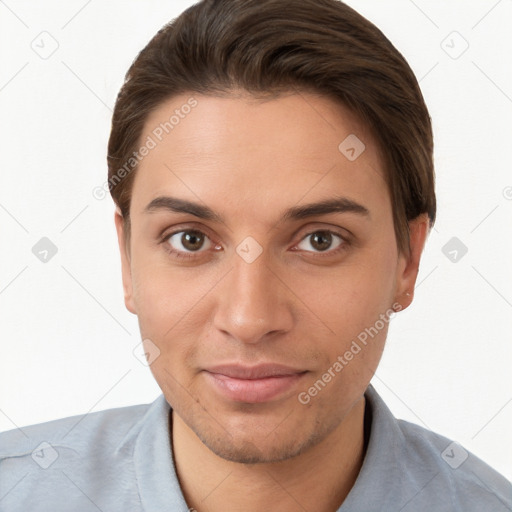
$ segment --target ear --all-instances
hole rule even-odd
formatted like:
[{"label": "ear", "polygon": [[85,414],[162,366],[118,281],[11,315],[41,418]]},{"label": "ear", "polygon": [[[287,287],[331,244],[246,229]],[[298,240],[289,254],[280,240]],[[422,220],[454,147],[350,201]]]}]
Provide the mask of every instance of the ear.
[{"label": "ear", "polygon": [[427,214],[425,213],[410,221],[409,220],[410,246],[410,250],[409,254],[399,253],[397,268],[397,277],[395,297],[395,302],[401,305],[401,310],[405,309],[412,303],[414,296],[414,289],[419,269],[420,259],[429,230],[429,219]]},{"label": "ear", "polygon": [[133,292],[130,257],[130,251],[127,242],[127,235],[125,231],[125,224],[124,219],[118,207],[116,210],[114,217],[117,234],[121,260],[122,279],[123,285],[125,305],[126,307],[131,313],[136,314],[136,310],[133,298]]}]

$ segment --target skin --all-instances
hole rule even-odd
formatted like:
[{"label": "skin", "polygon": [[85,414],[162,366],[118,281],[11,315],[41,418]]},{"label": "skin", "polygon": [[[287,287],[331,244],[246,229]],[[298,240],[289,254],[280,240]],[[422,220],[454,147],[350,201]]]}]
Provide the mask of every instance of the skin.
[{"label": "skin", "polygon": [[[114,216],[119,240],[126,308],[138,316],[142,339],[150,339],[161,352],[149,367],[172,408],[172,439],[176,469],[187,504],[199,511],[336,510],[353,486],[364,457],[363,429],[364,393],[380,361],[388,324],[307,404],[299,403],[298,394],[309,389],[349,348],[353,340],[397,302],[402,310],[411,304],[420,258],[428,231],[428,220],[425,214],[410,222],[410,255],[399,254],[393,228],[392,209],[377,144],[366,126],[347,108],[327,98],[307,93],[283,95],[273,100],[258,101],[243,92],[220,98],[194,94],[198,104],[139,164],[132,191],[130,236],[118,210]],[[235,361],[248,366],[263,362],[285,364],[308,373],[284,395],[260,404],[230,401],[211,386],[203,370],[209,366]],[[336,212],[293,220],[283,219],[283,212],[289,208],[329,199],[341,195],[364,206],[370,213]],[[158,196],[172,196],[207,206],[222,217],[223,223],[163,209],[144,210]],[[192,96],[184,93],[163,103],[147,120],[141,141]],[[349,161],[337,147],[350,134],[355,134],[367,147],[355,161]],[[250,264],[235,249],[248,235],[258,242],[263,252]],[[207,236],[191,247],[183,245],[182,233],[164,241],[165,235],[190,229],[201,231]],[[322,245],[315,243],[321,230],[336,233]],[[169,253],[166,248],[193,256],[187,259]]]}]

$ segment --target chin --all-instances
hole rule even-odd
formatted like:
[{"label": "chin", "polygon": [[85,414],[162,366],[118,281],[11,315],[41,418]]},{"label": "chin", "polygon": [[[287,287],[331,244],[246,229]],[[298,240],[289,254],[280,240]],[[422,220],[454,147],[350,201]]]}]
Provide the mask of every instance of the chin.
[{"label": "chin", "polygon": [[213,442],[203,442],[210,450],[218,456],[226,460],[237,463],[250,465],[254,464],[273,463],[279,462],[290,459],[298,455],[304,450],[304,446],[294,441],[293,445],[283,446],[282,444],[274,445],[269,443],[261,447],[250,441],[243,441],[235,445],[231,440],[218,439]]},{"label": "chin", "polygon": [[317,431],[308,436],[305,432],[302,436],[295,429],[293,433],[287,432],[280,436],[264,433],[252,435],[245,433],[231,435],[224,431],[215,434],[210,431],[206,432],[195,432],[203,444],[219,457],[229,461],[244,464],[257,464],[281,462],[297,456],[321,441],[321,437]]}]

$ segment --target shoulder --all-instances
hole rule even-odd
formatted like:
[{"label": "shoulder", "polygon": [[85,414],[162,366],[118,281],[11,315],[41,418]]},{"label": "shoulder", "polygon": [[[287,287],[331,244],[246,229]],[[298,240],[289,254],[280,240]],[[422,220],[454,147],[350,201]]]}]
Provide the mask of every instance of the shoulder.
[{"label": "shoulder", "polygon": [[14,429],[0,433],[0,461],[15,457],[33,456],[40,443],[50,444],[55,447],[79,451],[90,447],[91,443],[113,446],[111,444],[128,432],[144,415],[150,404],[132,406],[116,408],[74,416],[64,418]]},{"label": "shoulder", "polygon": [[[118,504],[115,500],[133,504],[131,510],[138,510],[136,504],[139,500],[136,487],[130,483],[134,480],[133,453],[135,442],[152,404],[143,404],[84,414],[19,428],[0,433],[0,493],[3,510],[15,511],[28,510],[34,511],[83,509],[89,506],[91,499],[96,503],[102,503],[112,510]],[[120,483],[114,484],[118,478]]]},{"label": "shoulder", "polygon": [[512,508],[512,484],[496,471],[461,445],[428,429],[406,421],[396,419],[374,388],[370,384],[365,395],[371,416],[370,434],[366,453],[360,473],[353,488],[341,510],[358,510],[388,512],[413,512],[434,510],[438,512],[479,512],[483,510],[510,512]]},{"label": "shoulder", "polygon": [[[512,510],[512,485],[509,481],[483,461],[467,450],[461,445],[441,435],[409,422],[402,420],[397,420],[397,424],[404,441],[402,445],[404,469],[409,478],[417,480],[416,485],[420,483],[425,489],[424,495],[430,499],[435,495],[436,499],[445,501],[447,510],[483,510],[483,506],[487,510]],[[417,500],[417,504],[422,500],[420,491]],[[429,480],[425,480],[425,475],[429,475]]]}]

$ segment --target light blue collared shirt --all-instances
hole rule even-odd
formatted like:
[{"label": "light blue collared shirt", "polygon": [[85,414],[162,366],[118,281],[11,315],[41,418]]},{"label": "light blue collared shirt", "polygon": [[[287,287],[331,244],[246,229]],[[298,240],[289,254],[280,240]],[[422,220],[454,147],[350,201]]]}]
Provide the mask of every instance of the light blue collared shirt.
[{"label": "light blue collared shirt", "polygon": [[[137,512],[188,511],[177,477],[171,448],[170,415],[171,408],[162,394],[151,404],[118,408],[62,419],[0,433],[0,512],[54,512],[67,511]],[[371,407],[372,419],[369,441],[363,465],[354,485],[338,512],[491,512],[512,511],[512,484],[482,461],[448,439],[411,423],[396,419],[371,385],[366,392],[367,405]]]}]

